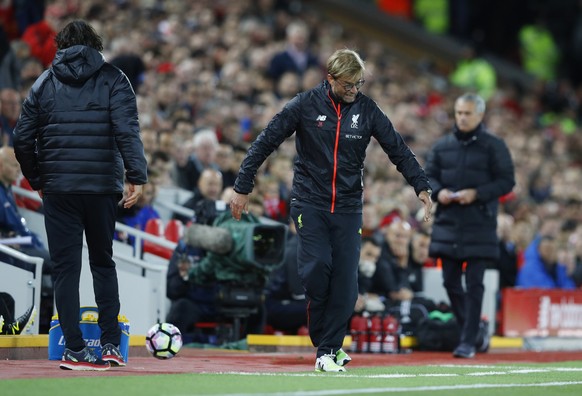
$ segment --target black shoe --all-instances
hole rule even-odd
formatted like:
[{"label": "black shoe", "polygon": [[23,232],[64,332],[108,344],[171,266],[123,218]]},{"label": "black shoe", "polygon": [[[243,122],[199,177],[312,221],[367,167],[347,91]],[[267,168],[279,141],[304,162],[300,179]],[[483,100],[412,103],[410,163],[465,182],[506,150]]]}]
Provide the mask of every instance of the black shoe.
[{"label": "black shoe", "polygon": [[482,353],[488,352],[488,351],[490,347],[490,336],[487,334],[485,334],[482,341],[477,347],[477,352]]},{"label": "black shoe", "polygon": [[488,351],[490,346],[490,341],[489,328],[488,321],[482,319],[479,326],[479,332],[477,338],[476,348],[478,353],[483,353]]},{"label": "black shoe", "polygon": [[454,350],[453,355],[454,357],[459,358],[473,358],[475,355],[476,350],[474,346],[471,346],[467,344],[462,343]]},{"label": "black shoe", "polygon": [[111,366],[115,366],[122,367],[127,365],[118,347],[110,343],[106,343],[102,348],[102,360],[109,362]]},{"label": "black shoe", "polygon": [[61,360],[60,368],[67,370],[101,371],[108,370],[110,367],[110,363],[97,357],[92,349],[86,347],[77,353],[67,348],[65,350]]},{"label": "black shoe", "polygon": [[30,327],[34,322],[36,315],[36,310],[35,306],[31,306],[27,311],[13,322],[11,323],[4,323],[4,325],[0,327],[0,335],[19,335]]}]

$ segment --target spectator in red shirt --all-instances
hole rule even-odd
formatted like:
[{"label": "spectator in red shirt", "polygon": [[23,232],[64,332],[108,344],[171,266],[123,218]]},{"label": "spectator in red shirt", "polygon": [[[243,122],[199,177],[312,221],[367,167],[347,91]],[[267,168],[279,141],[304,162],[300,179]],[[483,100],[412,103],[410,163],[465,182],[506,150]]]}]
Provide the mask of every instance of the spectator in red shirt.
[{"label": "spectator in red shirt", "polygon": [[61,21],[66,14],[66,10],[60,4],[53,4],[46,8],[44,19],[27,27],[22,36],[22,40],[30,46],[30,52],[32,56],[40,60],[46,69],[50,66],[56,53],[56,48],[55,41],[56,31],[60,30]]}]

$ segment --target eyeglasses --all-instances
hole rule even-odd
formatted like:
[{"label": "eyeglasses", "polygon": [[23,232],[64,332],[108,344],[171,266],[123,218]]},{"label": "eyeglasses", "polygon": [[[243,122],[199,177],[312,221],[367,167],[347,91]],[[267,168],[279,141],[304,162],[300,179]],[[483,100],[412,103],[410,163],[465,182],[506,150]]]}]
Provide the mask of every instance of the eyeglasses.
[{"label": "eyeglasses", "polygon": [[341,83],[336,77],[332,76],[337,83],[343,88],[347,91],[351,91],[354,87],[358,90],[364,85],[365,81],[365,79],[361,79],[359,80],[355,83]]}]

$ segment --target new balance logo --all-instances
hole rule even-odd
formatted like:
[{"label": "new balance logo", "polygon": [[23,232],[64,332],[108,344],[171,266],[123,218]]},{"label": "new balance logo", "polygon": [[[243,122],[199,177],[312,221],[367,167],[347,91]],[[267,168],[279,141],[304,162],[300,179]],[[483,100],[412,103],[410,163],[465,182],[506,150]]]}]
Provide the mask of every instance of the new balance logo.
[{"label": "new balance logo", "polygon": [[318,115],[317,119],[315,120],[318,121],[326,121],[326,118],[328,118],[324,115]]}]

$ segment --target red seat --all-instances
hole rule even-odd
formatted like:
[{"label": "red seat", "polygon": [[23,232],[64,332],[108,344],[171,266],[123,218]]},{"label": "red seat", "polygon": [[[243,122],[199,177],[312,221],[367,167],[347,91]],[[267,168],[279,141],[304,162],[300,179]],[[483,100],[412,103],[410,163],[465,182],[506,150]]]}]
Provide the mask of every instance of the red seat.
[{"label": "red seat", "polygon": [[[143,253],[150,253],[162,257],[169,259],[172,255],[173,251],[170,249],[161,246],[155,243],[150,241],[144,240],[143,245]],[[144,231],[147,233],[163,238],[165,238],[164,232],[165,232],[163,221],[158,218],[153,219],[149,219],[146,224]]]},{"label": "red seat", "polygon": [[162,237],[164,234],[164,225],[162,220],[158,218],[152,218],[147,221],[144,231],[150,234]]},{"label": "red seat", "polygon": [[176,219],[171,219],[167,224],[164,231],[165,238],[170,241],[177,243],[184,235],[184,225],[181,221]]},{"label": "red seat", "polygon": [[[37,211],[42,207],[42,202],[29,198],[23,197],[15,194],[15,199],[17,206],[33,211]],[[25,177],[21,177],[19,181],[15,182],[15,186],[16,185],[22,188],[30,191],[34,191]]]}]

